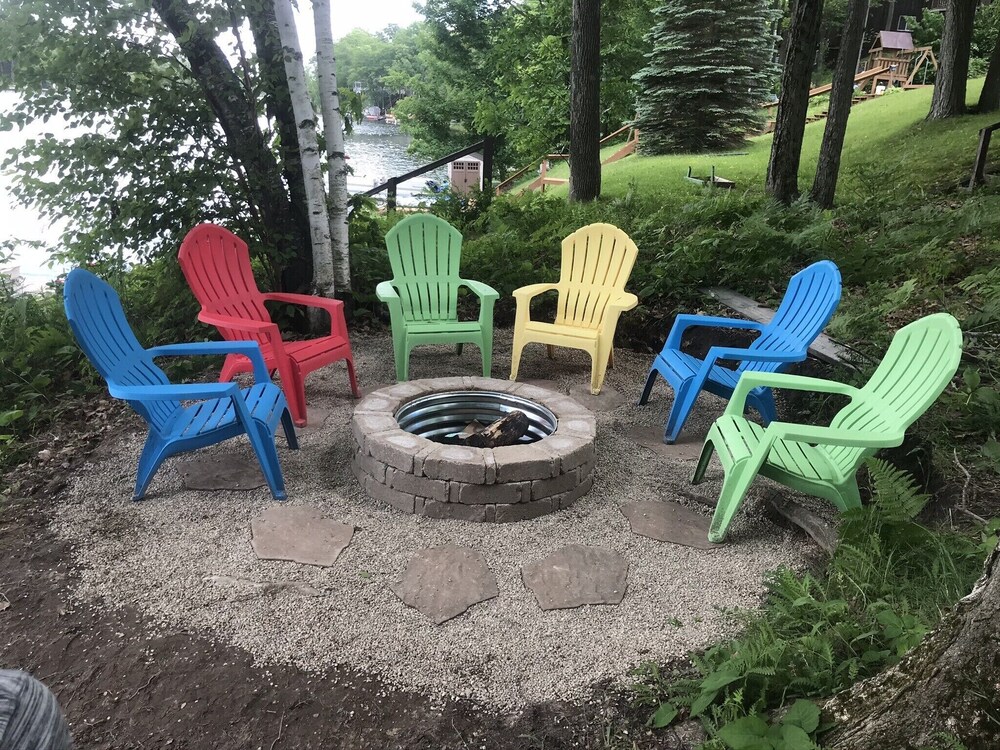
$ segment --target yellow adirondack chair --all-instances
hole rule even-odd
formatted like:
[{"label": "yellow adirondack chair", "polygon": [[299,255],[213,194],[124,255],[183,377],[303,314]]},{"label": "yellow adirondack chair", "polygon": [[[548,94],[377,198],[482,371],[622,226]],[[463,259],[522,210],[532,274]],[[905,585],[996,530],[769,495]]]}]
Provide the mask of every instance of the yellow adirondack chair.
[{"label": "yellow adirondack chair", "polygon": [[[613,338],[620,314],[637,306],[638,298],[624,289],[638,254],[638,248],[625,232],[613,225],[597,223],[581,228],[562,241],[562,263],[559,283],[534,284],[515,290],[516,314],[510,380],[516,380],[522,348],[530,342],[546,343],[551,358],[554,345],[588,351],[592,359],[591,392],[596,395],[600,392],[609,362],[613,365]],[[554,324],[530,320],[530,300],[547,291],[558,291],[557,315]]]}]

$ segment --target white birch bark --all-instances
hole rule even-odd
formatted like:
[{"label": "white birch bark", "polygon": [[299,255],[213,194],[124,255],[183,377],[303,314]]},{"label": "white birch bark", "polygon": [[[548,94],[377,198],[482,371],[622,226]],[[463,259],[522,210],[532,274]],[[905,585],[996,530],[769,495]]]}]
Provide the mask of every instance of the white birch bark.
[{"label": "white birch bark", "polygon": [[342,120],[338,91],[332,29],[330,0],[312,0],[317,54],[317,72],[328,165],[328,203],[330,232],[332,243],[335,280],[342,295],[350,294],[350,253],[349,249],[347,171]]},{"label": "white birch bark", "polygon": [[313,259],[313,285],[317,294],[324,297],[333,298],[335,290],[335,279],[330,229],[316,128],[316,117],[307,88],[302,55],[290,0],[274,0],[274,6],[284,58],[285,70],[295,118],[309,214]]}]

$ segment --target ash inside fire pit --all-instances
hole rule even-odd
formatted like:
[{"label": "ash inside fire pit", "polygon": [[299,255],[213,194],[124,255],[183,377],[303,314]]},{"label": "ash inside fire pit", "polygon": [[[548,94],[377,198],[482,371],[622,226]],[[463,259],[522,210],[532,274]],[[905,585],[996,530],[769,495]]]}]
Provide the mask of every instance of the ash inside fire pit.
[{"label": "ash inside fire pit", "polygon": [[454,445],[467,445],[484,448],[515,444],[530,444],[549,436],[557,429],[557,419],[553,412],[540,404],[512,394],[493,391],[464,390],[438,393],[411,400],[395,413],[396,420],[403,430],[436,442]]}]

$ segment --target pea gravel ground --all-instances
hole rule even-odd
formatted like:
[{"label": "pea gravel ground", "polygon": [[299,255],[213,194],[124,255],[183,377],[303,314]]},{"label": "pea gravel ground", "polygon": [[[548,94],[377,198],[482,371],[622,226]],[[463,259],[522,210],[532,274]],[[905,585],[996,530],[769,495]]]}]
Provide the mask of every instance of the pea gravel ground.
[{"label": "pea gravel ground", "polygon": [[[715,641],[735,627],[725,611],[756,606],[763,591],[763,574],[782,565],[800,566],[811,550],[801,537],[771,524],[758,509],[759,487],[732,528],[729,543],[707,552],[635,536],[619,507],[633,500],[658,499],[681,503],[709,515],[720,486],[721,468],[714,464],[704,485],[690,487],[691,460],[664,456],[633,443],[625,435],[635,425],[662,426],[670,401],[670,390],[660,382],[647,408],[634,407],[648,366],[649,356],[620,350],[605,383],[625,396],[624,405],[598,415],[598,463],[594,489],[572,508],[531,521],[502,526],[408,516],[366,496],[349,470],[351,399],[343,363],[310,375],[306,390],[313,413],[326,419],[300,432],[301,451],[291,452],[278,440],[290,503],[317,506],[329,517],[358,528],[352,542],[332,568],[257,560],[250,546],[250,520],[274,503],[265,487],[246,492],[185,490],[174,468],[183,457],[171,459],[160,470],[144,502],[131,502],[135,471],[145,432],[137,417],[132,431],[104,447],[76,478],[54,521],[57,533],[72,544],[82,573],[76,596],[108,606],[133,605],[145,615],[152,630],[186,629],[206,633],[246,649],[263,663],[287,663],[318,672],[340,663],[375,674],[394,684],[436,695],[464,696],[505,710],[550,699],[585,699],[590,685],[606,679],[625,681],[631,668],[645,661],[665,662]],[[438,627],[400,602],[390,589],[415,551],[450,542],[479,550],[498,579],[499,596]],[[520,567],[572,542],[609,547],[629,561],[627,593],[621,605],[542,612],[521,582]],[[589,359],[582,353],[560,349],[551,361],[538,344],[525,350],[520,378],[553,380],[562,391],[589,380]],[[412,378],[479,374],[479,352],[470,345],[460,357],[449,347],[425,347],[412,353]],[[395,382],[390,338],[386,336],[354,337],[355,356],[363,389]],[[719,398],[702,396],[688,429],[702,433],[724,405]],[[504,377],[509,366],[510,331],[496,332],[494,375]],[[253,455],[244,437],[205,450],[210,453]]]}]

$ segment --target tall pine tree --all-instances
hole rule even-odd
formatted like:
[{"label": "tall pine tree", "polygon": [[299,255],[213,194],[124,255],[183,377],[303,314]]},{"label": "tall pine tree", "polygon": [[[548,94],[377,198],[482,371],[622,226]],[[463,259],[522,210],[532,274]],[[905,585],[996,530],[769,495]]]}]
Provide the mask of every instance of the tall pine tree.
[{"label": "tall pine tree", "polygon": [[644,153],[657,154],[679,151],[701,151],[731,148],[741,145],[748,134],[759,128],[762,118],[760,106],[769,96],[777,71],[773,62],[775,38],[773,30],[777,14],[765,0],[668,0],[654,11],[656,22],[645,40],[650,48],[647,66],[634,76],[640,87],[636,124],[641,133],[640,148]]}]

